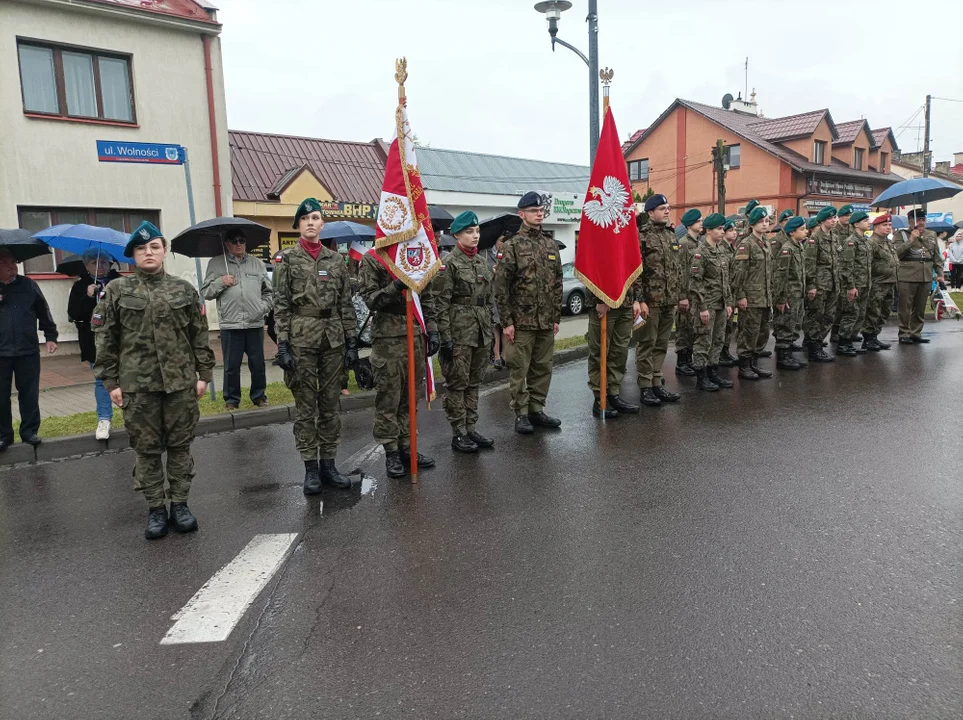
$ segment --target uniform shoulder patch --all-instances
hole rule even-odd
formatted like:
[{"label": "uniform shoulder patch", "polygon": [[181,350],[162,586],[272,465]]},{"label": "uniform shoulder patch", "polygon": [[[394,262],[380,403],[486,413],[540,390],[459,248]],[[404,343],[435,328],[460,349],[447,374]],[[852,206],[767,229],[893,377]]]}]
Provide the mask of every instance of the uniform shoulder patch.
[{"label": "uniform shoulder patch", "polygon": [[701,254],[697,253],[694,256],[695,259],[701,259]]},{"label": "uniform shoulder patch", "polygon": [[499,260],[503,258],[503,254],[502,252],[498,252],[496,255],[496,259],[500,259]]},{"label": "uniform shoulder patch", "polygon": [[91,318],[91,325],[95,327],[103,326],[104,322],[103,314],[95,312]]},{"label": "uniform shoulder patch", "polygon": [[851,241],[847,243],[849,247],[854,247],[855,245],[855,243]]},{"label": "uniform shoulder patch", "polygon": [[741,253],[736,255],[735,255],[734,259],[737,260],[746,260],[750,259],[748,254]]},{"label": "uniform shoulder patch", "polygon": [[789,250],[785,249],[784,248],[781,252],[782,255],[790,255]]},{"label": "uniform shoulder patch", "polygon": [[816,240],[814,239],[810,239],[809,238],[808,243],[812,245],[816,244]]}]

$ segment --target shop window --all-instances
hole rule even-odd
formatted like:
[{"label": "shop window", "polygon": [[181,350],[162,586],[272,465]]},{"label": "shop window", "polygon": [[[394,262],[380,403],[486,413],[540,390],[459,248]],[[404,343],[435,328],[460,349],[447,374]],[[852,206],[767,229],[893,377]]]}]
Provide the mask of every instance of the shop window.
[{"label": "shop window", "polygon": [[741,146],[737,144],[738,145],[725,146],[723,153],[723,164],[726,165],[730,169],[735,169],[740,167],[741,163]]},{"label": "shop window", "polygon": [[826,142],[817,140],[814,141],[813,158],[813,163],[822,165],[825,164],[825,158]]},{"label": "shop window", "polygon": [[641,159],[643,160],[631,161],[628,162],[628,170],[630,182],[647,181],[649,176],[649,159]]},{"label": "shop window", "polygon": [[24,113],[68,118],[105,120],[132,124],[136,122],[132,86],[130,56],[109,54],[99,51],[24,41],[18,41],[18,52]]},{"label": "shop window", "polygon": [[[144,219],[156,225],[159,223],[159,213],[155,211],[131,211],[107,209],[47,208],[21,208],[19,210],[20,227],[32,233],[36,233],[55,225],[68,224],[87,224],[110,228],[126,234],[131,233]],[[54,273],[57,265],[67,253],[54,249],[53,253],[28,260],[24,265],[24,274],[37,274]],[[124,271],[132,270],[132,266],[125,264],[119,264],[119,270]]]},{"label": "shop window", "polygon": [[887,173],[889,170],[889,164],[888,160],[889,154],[882,151],[879,155],[879,173]]},{"label": "shop window", "polygon": [[864,150],[861,148],[854,148],[854,161],[853,168],[859,170],[863,170],[863,160]]}]

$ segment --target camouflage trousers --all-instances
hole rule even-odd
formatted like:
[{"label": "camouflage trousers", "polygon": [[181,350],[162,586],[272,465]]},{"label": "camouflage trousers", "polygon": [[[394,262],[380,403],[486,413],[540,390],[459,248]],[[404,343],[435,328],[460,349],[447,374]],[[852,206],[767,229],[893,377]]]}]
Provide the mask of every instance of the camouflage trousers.
[{"label": "camouflage trousers", "polygon": [[[608,310],[606,323],[607,337],[606,379],[606,394],[610,397],[619,395],[622,381],[625,373],[634,321],[632,306]],[[601,373],[600,355],[601,351],[601,321],[593,306],[589,310],[587,338],[589,350],[588,365],[588,385],[597,399],[600,393]]]},{"label": "camouflage trousers", "polygon": [[[150,508],[162,506],[168,499],[173,502],[186,502],[194,475],[194,463],[190,450],[199,416],[198,402],[195,388],[191,388],[170,393],[158,392],[136,392],[124,393],[124,419],[131,446],[136,454],[134,473],[134,489],[144,495]],[[167,451],[166,470],[167,487],[165,491],[165,470],[161,455]]]},{"label": "camouflage trousers", "polygon": [[694,336],[692,367],[697,370],[718,365],[725,338],[727,315],[726,308],[709,310],[709,324],[703,324],[697,313],[693,324]]},{"label": "camouflage trousers", "polygon": [[898,282],[899,296],[899,337],[903,338],[921,335],[924,325],[925,312],[931,288],[931,283],[925,282]]},{"label": "camouflage trousers", "polygon": [[806,344],[821,345],[832,327],[838,302],[838,292],[834,290],[825,290],[819,289],[814,299],[807,301],[803,326]]},{"label": "camouflage trousers", "polygon": [[478,402],[479,388],[488,366],[489,350],[487,346],[477,347],[461,344],[454,344],[452,361],[442,361],[442,368],[446,385],[444,404],[446,416],[455,434],[463,435],[474,431],[478,418]]},{"label": "camouflage trousers", "polygon": [[769,338],[772,312],[770,308],[750,307],[740,311],[737,335],[737,350],[739,359],[750,358],[764,350]]},{"label": "camouflage trousers", "polygon": [[878,335],[891,315],[896,289],[896,283],[878,283],[871,286],[863,330],[873,335]]},{"label": "camouflage trousers", "polygon": [[663,376],[662,368],[665,360],[671,333],[675,318],[675,306],[655,306],[650,308],[648,317],[645,324],[639,333],[636,355],[637,379],[640,388],[655,387],[662,384]]},{"label": "camouflage trousers", "polygon": [[339,402],[344,368],[344,346],[332,347],[325,338],[318,347],[292,347],[291,351],[296,363],[295,371],[285,372],[285,383],[293,393],[295,404],[295,419],[293,429],[296,446],[303,460],[332,459],[336,457],[340,437],[341,423]]},{"label": "camouflage trousers", "polygon": [[[374,339],[370,359],[374,376],[376,394],[373,433],[375,441],[383,445],[388,452],[410,447],[410,439],[408,393],[408,363],[407,338],[403,336]],[[425,395],[425,367],[424,340],[419,334],[415,339],[416,398],[420,400]]]},{"label": "camouflage trousers", "polygon": [[844,293],[841,300],[842,312],[839,327],[840,342],[843,338],[850,339],[862,330],[867,310],[870,292],[869,288],[857,288],[858,295],[851,304]]},{"label": "camouflage trousers", "polygon": [[781,312],[777,309],[773,308],[772,328],[776,349],[787,349],[800,338],[805,314],[805,302],[803,297],[791,298],[786,309]]},{"label": "camouflage trousers", "polygon": [[693,349],[696,332],[696,323],[701,325],[701,321],[696,321],[693,314],[690,309],[690,312],[685,312],[677,311],[676,315],[675,328],[676,332],[675,339],[675,345],[676,353],[679,354]]},{"label": "camouflage trousers", "polygon": [[554,346],[554,330],[526,330],[516,329],[514,342],[504,341],[503,354],[509,369],[509,383],[512,408],[516,415],[541,412],[544,408],[550,387],[552,377]]}]

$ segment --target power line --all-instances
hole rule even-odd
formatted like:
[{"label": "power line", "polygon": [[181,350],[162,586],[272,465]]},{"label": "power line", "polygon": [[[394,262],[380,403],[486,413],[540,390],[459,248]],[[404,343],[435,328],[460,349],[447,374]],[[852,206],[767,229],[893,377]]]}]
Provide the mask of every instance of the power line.
[{"label": "power line", "polygon": [[958,99],[939,97],[933,96],[932,95],[931,100],[936,100],[947,101],[952,102],[963,103],[963,99]]}]

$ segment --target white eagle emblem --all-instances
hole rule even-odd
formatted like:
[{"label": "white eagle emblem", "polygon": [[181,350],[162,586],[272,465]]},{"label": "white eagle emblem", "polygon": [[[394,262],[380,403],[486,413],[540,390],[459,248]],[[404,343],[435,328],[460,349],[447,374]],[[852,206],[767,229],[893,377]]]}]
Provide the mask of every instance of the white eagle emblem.
[{"label": "white eagle emblem", "polygon": [[585,203],[583,209],[585,216],[592,222],[601,227],[606,228],[614,224],[614,232],[619,233],[621,229],[629,225],[632,213],[631,197],[629,191],[619,179],[613,176],[606,176],[603,181],[602,188],[594,187],[589,187],[589,194],[600,198]]}]

